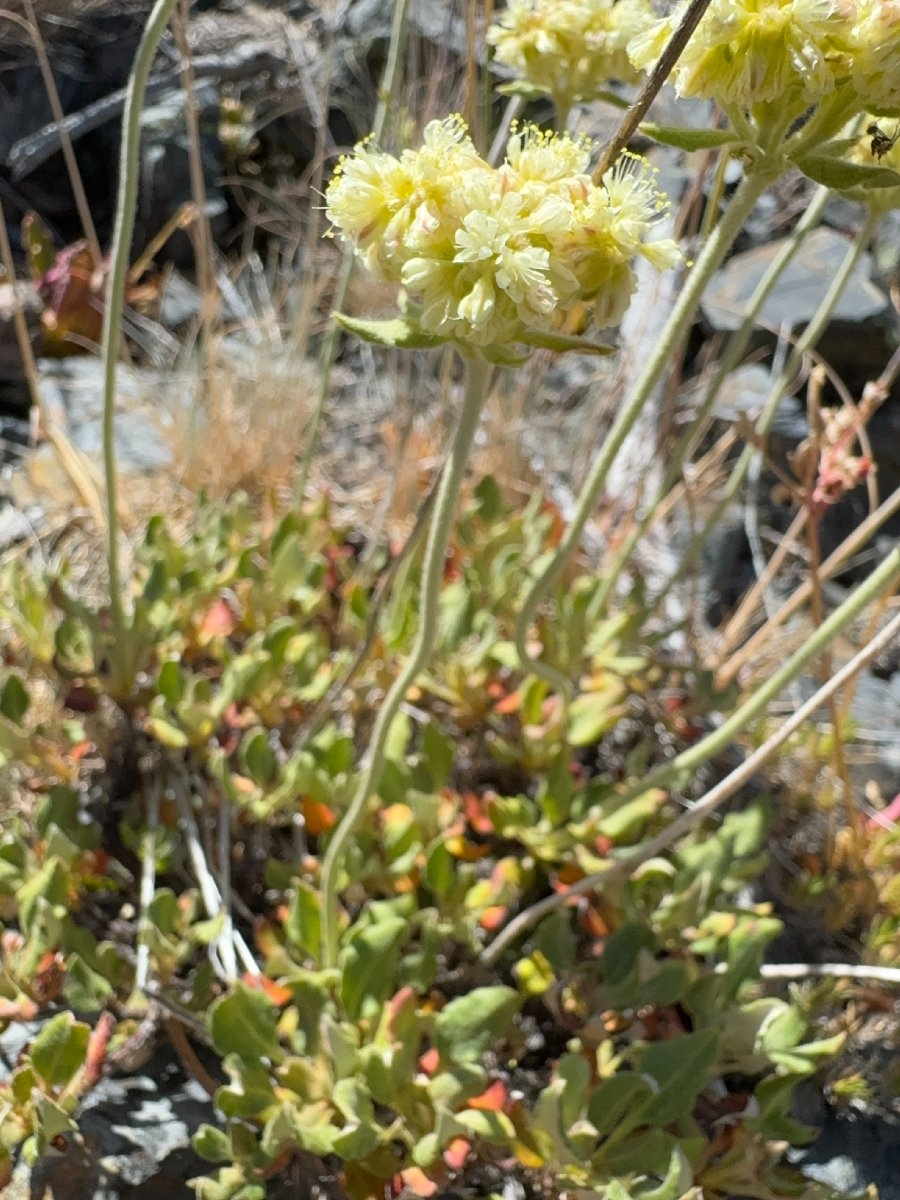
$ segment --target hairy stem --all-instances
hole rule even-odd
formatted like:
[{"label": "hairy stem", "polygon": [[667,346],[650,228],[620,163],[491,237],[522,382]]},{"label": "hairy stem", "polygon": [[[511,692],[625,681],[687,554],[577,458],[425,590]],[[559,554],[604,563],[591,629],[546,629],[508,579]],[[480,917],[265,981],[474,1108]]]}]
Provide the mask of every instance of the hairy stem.
[{"label": "hairy stem", "polygon": [[348,808],[330,841],[322,865],[322,965],[327,969],[336,967],[338,951],[338,884],[346,847],[358,827],[368,801],[377,789],[385,762],[386,745],[390,727],[409,689],[428,661],[436,638],[444,563],[461,482],[484,402],[490,368],[482,359],[468,359],[465,397],[449,456],[444,468],[428,533],[421,586],[418,629],[411,654],[387,694],[378,712],[367,749],[361,778]]},{"label": "hairy stem", "polygon": [[114,438],[117,359],[131,244],[134,228],[139,176],[140,120],[147,83],[156,52],[178,0],[157,0],[145,27],[128,82],[123,116],[118,188],[111,256],[111,268],[107,285],[101,343],[104,381],[103,400],[103,454],[106,490],[107,544],[111,624],[111,658],[117,684],[127,683],[130,675],[126,612],[122,592],[118,545],[117,471]]}]

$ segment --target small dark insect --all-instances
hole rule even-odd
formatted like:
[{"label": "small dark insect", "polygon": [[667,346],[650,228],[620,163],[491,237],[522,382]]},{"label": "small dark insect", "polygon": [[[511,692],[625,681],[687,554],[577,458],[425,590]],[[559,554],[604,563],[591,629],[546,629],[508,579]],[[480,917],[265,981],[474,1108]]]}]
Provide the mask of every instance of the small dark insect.
[{"label": "small dark insect", "polygon": [[871,152],[876,158],[881,159],[890,151],[897,142],[900,135],[900,122],[892,136],[886,134],[877,123],[873,122],[867,127],[866,132],[871,138]]}]

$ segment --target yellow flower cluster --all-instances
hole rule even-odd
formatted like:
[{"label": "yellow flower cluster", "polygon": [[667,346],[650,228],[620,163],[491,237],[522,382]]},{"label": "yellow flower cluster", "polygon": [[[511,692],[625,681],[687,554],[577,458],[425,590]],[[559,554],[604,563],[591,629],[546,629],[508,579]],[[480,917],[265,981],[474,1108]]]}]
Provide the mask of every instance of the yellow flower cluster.
[{"label": "yellow flower cluster", "polygon": [[[671,79],[681,96],[699,96],[717,101],[726,111],[733,105],[749,111],[760,105],[770,105],[786,116],[802,115],[840,87],[851,88],[856,107],[879,113],[900,111],[900,0],[713,0],[677,64]],[[650,69],[681,18],[687,3],[683,0],[668,16],[634,36],[628,48],[635,67]]]},{"label": "yellow flower cluster", "polygon": [[647,0],[510,0],[497,25],[492,25],[487,32],[487,42],[495,47],[495,58],[537,90],[549,95],[566,109],[579,100],[591,99],[612,80],[633,81],[638,76],[628,57],[627,48],[631,40],[655,19]]},{"label": "yellow flower cluster", "polygon": [[547,332],[560,329],[574,304],[592,302],[600,325],[616,324],[625,310],[636,285],[631,260],[641,254],[661,269],[679,262],[679,250],[671,239],[652,240],[667,203],[655,184],[652,172],[642,161],[626,155],[597,186],[589,175],[590,141],[548,134],[531,127],[515,131],[508,142],[506,161],[494,169],[476,151],[459,116],[428,124],[422,147],[393,156],[364,143],[340,162],[326,192],[326,213],[334,228],[379,279],[401,284],[415,304],[419,326],[426,334],[483,348],[506,345],[528,331]]},{"label": "yellow flower cluster", "polygon": [[861,0],[851,6],[855,10],[850,43],[852,67],[852,82],[862,107],[878,115],[900,114],[900,2],[896,0]]}]

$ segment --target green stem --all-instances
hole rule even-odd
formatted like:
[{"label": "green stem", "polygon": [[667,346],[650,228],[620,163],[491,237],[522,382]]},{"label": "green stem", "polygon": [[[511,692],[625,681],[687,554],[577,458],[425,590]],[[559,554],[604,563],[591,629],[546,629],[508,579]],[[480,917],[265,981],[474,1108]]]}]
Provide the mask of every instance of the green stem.
[{"label": "green stem", "polygon": [[[802,363],[803,356],[814,346],[822,334],[857,262],[868,246],[880,219],[879,214],[870,212],[847,252],[814,316],[797,340],[778,378],[770,391],[754,429],[755,440],[766,437],[783,396]],[[704,525],[685,550],[679,570],[669,580],[653,607],[659,604],[667,592],[693,570],[699,555],[712,532],[718,528],[722,516],[741,488],[757,451],[756,443],[748,443],[739,457],[711,516],[705,520]]]},{"label": "green stem", "polygon": [[367,749],[361,778],[348,808],[330,841],[322,865],[322,965],[326,968],[336,968],[338,949],[338,883],[346,847],[358,827],[368,801],[377,789],[385,762],[386,746],[390,727],[409,689],[428,661],[436,638],[445,557],[461,482],[484,402],[491,367],[481,358],[467,359],[467,373],[465,397],[452,445],[440,482],[426,545],[421,586],[418,630],[410,656],[389,690],[378,712]]},{"label": "green stem", "polygon": [[684,462],[695,440],[697,431],[707,419],[726,380],[745,351],[755,327],[755,319],[773,288],[809,233],[816,225],[831,194],[828,188],[818,188],[801,220],[775,256],[751,296],[741,326],[732,336],[699,409],[667,458],[667,468],[663,481],[647,510],[619,550],[604,578],[592,603],[597,612],[601,611],[638,543],[655,517],[658,507],[680,478]]},{"label": "green stem", "polygon": [[106,289],[101,345],[103,368],[103,452],[106,493],[107,542],[111,626],[110,655],[113,673],[119,686],[128,685],[131,669],[127,621],[122,591],[118,546],[117,472],[114,437],[115,425],[116,373],[126,281],[134,227],[139,175],[140,119],[147,83],[156,52],[178,0],[157,0],[145,27],[135,58],[127,88],[122,125],[118,189],[111,254],[111,267]]},{"label": "green stem", "polygon": [[[699,766],[726,750],[788,685],[798,677],[813,659],[823,652],[839,633],[885,590],[900,578],[900,548],[895,548],[884,561],[812,634],[781,669],[777,671],[719,727],[700,741],[631,786],[619,798],[621,807],[654,789],[667,790],[681,786]],[[492,966],[510,945],[551,911],[570,902],[573,897],[595,891],[615,878],[624,878],[647,858],[646,846],[642,845],[605,869],[580,880],[565,891],[546,898],[520,913],[481,955],[481,962]],[[689,808],[653,841],[654,852],[658,853],[687,831],[706,810]]]},{"label": "green stem", "polygon": [[574,516],[554,556],[532,586],[524,601],[517,623],[515,640],[522,668],[543,678],[564,697],[571,696],[573,688],[570,679],[560,671],[536,659],[527,648],[529,630],[536,612],[580,542],[584,528],[593,510],[617,453],[666,370],[677,345],[686,335],[709,280],[720,265],[758,199],[769,185],[775,172],[763,160],[746,174],[731,203],[691,269],[657,344],[631,394],[621,408],[601,448],[579,497]]}]

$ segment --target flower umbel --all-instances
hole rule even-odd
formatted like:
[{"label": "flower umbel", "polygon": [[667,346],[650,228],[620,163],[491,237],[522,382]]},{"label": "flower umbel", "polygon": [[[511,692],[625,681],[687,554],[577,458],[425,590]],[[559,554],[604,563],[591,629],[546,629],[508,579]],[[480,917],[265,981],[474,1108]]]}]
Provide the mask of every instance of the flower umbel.
[{"label": "flower umbel", "polygon": [[[727,110],[731,105],[752,111],[757,105],[778,104],[780,111],[800,114],[833,91],[837,83],[848,75],[849,61],[844,51],[850,30],[851,0],[714,0],[681,56],[672,76],[678,94],[713,99]],[[685,7],[683,3],[654,27],[632,41],[629,52],[635,67],[650,68],[655,62],[668,36],[680,21]]]},{"label": "flower umbel", "polygon": [[634,81],[636,73],[628,58],[627,47],[630,39],[653,21],[653,11],[644,0],[510,0],[498,23],[489,27],[487,41],[495,47],[495,59],[512,70],[536,90],[550,95],[565,110],[578,100],[591,99],[612,80]]},{"label": "flower umbel", "polygon": [[525,334],[558,331],[575,305],[591,301],[599,325],[613,324],[622,316],[635,286],[630,261],[640,253],[659,268],[673,266],[680,256],[672,240],[653,240],[655,226],[668,206],[645,162],[625,155],[598,187],[588,172],[591,146],[586,140],[546,134],[530,126],[512,133],[503,165],[495,169],[478,155],[458,117],[428,125],[422,148],[394,157],[364,143],[341,162],[326,192],[327,214],[337,232],[380,279],[401,283],[415,304],[419,327],[428,335],[463,342],[484,350],[514,342]]}]

